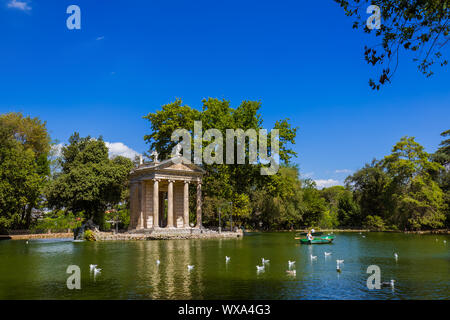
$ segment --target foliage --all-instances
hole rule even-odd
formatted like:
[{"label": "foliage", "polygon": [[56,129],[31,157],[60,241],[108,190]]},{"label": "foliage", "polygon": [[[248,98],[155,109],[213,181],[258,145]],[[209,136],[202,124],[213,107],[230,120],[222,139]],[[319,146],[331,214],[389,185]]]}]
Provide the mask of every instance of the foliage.
[{"label": "foliage", "polygon": [[102,138],[94,139],[90,137],[82,138],[76,133],[69,138],[69,144],[62,147],[62,157],[60,160],[62,171],[50,185],[46,192],[49,206],[56,208],[64,208],[75,213],[83,212],[86,219],[93,218],[94,223],[104,228],[104,213],[108,207],[111,207],[123,200],[127,183],[128,174],[133,166],[131,160],[120,156],[112,159],[108,159],[108,150]]},{"label": "foliage", "polygon": [[91,230],[85,230],[84,233],[84,239],[87,241],[96,241],[95,235],[93,231]]},{"label": "foliage", "polygon": [[365,227],[370,230],[377,231],[383,231],[385,228],[384,222],[382,218],[381,217],[376,215],[374,216],[369,215],[365,218],[364,225]]},{"label": "foliage", "polygon": [[432,161],[432,157],[424,151],[424,148],[411,137],[403,137],[393,148],[391,154],[380,161],[374,161],[346,179],[348,185],[352,190],[361,210],[361,218],[367,222],[366,216],[377,216],[394,228],[419,230],[442,227],[446,218],[445,211],[444,193],[434,179],[444,169],[439,163]]},{"label": "foliage", "polygon": [[25,117],[20,113],[9,113],[0,116],[0,229],[26,229],[30,227],[32,220],[32,216],[33,210],[39,208],[43,200],[41,196],[42,190],[46,183],[49,173],[49,163],[47,158],[50,147],[50,139],[46,128],[46,124],[37,118]]},{"label": "foliage", "polygon": [[81,217],[77,217],[72,213],[65,214],[63,211],[54,211],[56,212],[51,212],[47,214],[43,219],[37,221],[37,223],[33,225],[31,229],[36,230],[61,229],[74,229],[82,226]]},{"label": "foliage", "polygon": [[[177,142],[171,142],[171,135],[177,129],[186,129],[194,138],[194,121],[201,121],[203,133],[209,129],[219,129],[225,141],[226,129],[240,129],[244,130],[253,129],[257,132],[264,127],[260,112],[261,103],[253,101],[244,101],[236,108],[231,107],[229,101],[210,98],[202,101],[203,105],[201,112],[183,104],[179,99],[172,103],[162,106],[161,110],[151,113],[144,117],[150,122],[151,133],[144,137],[151,149],[158,151],[161,159],[168,158]],[[233,216],[238,223],[249,223],[252,219],[251,215],[252,209],[250,198],[255,190],[263,190],[273,195],[277,193],[277,175],[271,176],[265,176],[260,174],[261,163],[254,165],[247,162],[243,164],[202,164],[207,173],[203,179],[203,194],[205,198],[204,215],[204,225],[218,222],[218,207],[224,200],[233,202]],[[280,131],[280,148],[279,153],[282,163],[287,165],[292,157],[297,155],[288,145],[295,143],[296,128],[292,128],[287,119],[276,122],[274,127]],[[249,148],[245,147],[246,159],[248,159]],[[210,142],[204,141],[202,148],[207,147]],[[270,154],[270,135],[267,140]],[[235,152],[237,149],[237,142],[235,141]],[[192,151],[195,143],[191,143]]]},{"label": "foliage", "polygon": [[[431,66],[436,63],[445,66],[448,62],[442,54],[444,48],[450,39],[450,27],[449,23],[450,15],[450,0],[348,0],[335,0],[344,10],[347,16],[352,16],[356,18],[352,28],[361,28],[368,33],[373,32],[380,42],[373,46],[365,46],[365,61],[373,66],[383,65],[382,71],[378,81],[370,79],[369,83],[372,89],[379,89],[381,85],[390,82],[396,71],[398,66],[400,53],[403,51],[412,53],[420,71],[428,77],[432,75]],[[369,17],[366,12],[369,5],[378,5],[381,10],[381,28],[372,30],[367,27],[366,21]]]}]

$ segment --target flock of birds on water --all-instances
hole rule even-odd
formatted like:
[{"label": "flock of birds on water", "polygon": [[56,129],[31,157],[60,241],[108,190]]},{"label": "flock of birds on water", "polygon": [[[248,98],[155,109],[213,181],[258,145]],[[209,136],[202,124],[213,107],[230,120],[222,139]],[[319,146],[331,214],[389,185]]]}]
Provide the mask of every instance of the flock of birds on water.
[{"label": "flock of birds on water", "polygon": [[[296,270],[294,269],[296,261],[288,260],[288,270],[286,270],[286,273],[291,276],[296,276]],[[260,260],[262,261],[261,265],[256,265],[256,270],[258,274],[264,272],[265,272],[265,268],[267,264],[271,261],[263,258]],[[100,274],[102,269],[98,268],[96,264],[90,264],[90,273],[94,275],[94,279],[98,274]],[[338,273],[342,273],[341,266],[345,261],[337,259],[336,262],[337,263],[336,270]],[[382,286],[387,286],[394,287],[395,280],[391,279],[390,281],[381,283]],[[313,261],[317,260],[317,256],[310,254],[310,260]],[[187,265],[187,269],[189,272],[194,269],[194,265]],[[331,256],[333,252],[324,252],[325,258]],[[231,259],[229,256],[225,256],[225,263],[228,264]],[[398,253],[394,253],[394,258],[397,263],[399,257]],[[161,262],[160,260],[156,260],[156,265],[159,266]],[[28,244],[30,240],[26,240],[26,244]],[[365,239],[365,234],[361,236]],[[446,244],[446,239],[442,242]],[[437,237],[435,241],[438,241]]]}]

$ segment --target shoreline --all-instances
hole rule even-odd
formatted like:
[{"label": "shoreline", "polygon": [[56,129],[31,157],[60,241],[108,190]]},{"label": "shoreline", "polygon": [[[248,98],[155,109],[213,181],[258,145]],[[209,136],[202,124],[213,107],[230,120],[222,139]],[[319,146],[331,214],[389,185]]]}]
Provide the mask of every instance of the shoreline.
[{"label": "shoreline", "polygon": [[[223,233],[210,232],[187,234],[180,233],[172,234],[167,234],[161,233],[157,234],[135,233],[122,233],[114,234],[110,232],[94,232],[97,241],[136,241],[149,240],[200,239],[214,239],[223,238],[227,239],[244,237],[244,233],[284,232],[307,232],[309,229],[279,230],[257,230],[245,229],[245,232],[221,232]],[[425,230],[419,231],[394,231],[390,230],[378,231],[373,231],[366,229],[318,229],[317,232],[378,232],[393,233],[416,234],[450,234],[450,230],[448,229]],[[67,233],[28,234],[12,235],[0,235],[0,240],[18,240],[41,239],[73,238],[73,232]]]}]

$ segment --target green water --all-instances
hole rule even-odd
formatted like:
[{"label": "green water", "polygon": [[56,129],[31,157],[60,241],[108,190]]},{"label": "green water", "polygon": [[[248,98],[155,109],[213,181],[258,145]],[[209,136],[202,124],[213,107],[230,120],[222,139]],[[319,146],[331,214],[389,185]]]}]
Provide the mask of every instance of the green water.
[{"label": "green water", "polygon": [[[294,233],[255,233],[246,235],[243,239],[193,240],[75,243],[70,240],[34,240],[27,244],[23,241],[0,241],[0,299],[450,299],[450,237],[446,235],[428,235],[377,233],[337,233],[333,245],[300,245],[294,239]],[[378,265],[381,269],[381,281],[396,280],[395,287],[369,291],[366,285],[368,275],[366,271],[369,265]],[[66,285],[68,265],[78,265],[81,269],[81,290],[69,290]],[[270,260],[263,273],[257,273],[255,265],[260,265],[263,257]],[[97,264],[103,271],[96,277],[90,272],[89,264]],[[296,277],[288,274],[288,260],[295,260]],[[336,273],[336,259],[343,259],[342,272]],[[194,265],[194,269],[188,272],[187,264]],[[323,256],[325,251],[333,253],[328,257]],[[398,262],[394,258],[394,252],[399,254]],[[231,257],[229,263],[225,263],[225,256]],[[310,254],[317,256],[317,260],[311,260]],[[158,258],[161,265],[155,265]]]}]

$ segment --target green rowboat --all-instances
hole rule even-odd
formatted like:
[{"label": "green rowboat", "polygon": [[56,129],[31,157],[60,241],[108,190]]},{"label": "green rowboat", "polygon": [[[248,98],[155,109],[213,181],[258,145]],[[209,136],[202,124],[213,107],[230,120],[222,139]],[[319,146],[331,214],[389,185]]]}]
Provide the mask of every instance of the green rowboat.
[{"label": "green rowboat", "polygon": [[328,236],[320,237],[316,237],[312,240],[307,240],[309,239],[305,238],[300,239],[300,243],[303,244],[330,244],[334,240],[334,236],[332,235],[326,235]]}]

